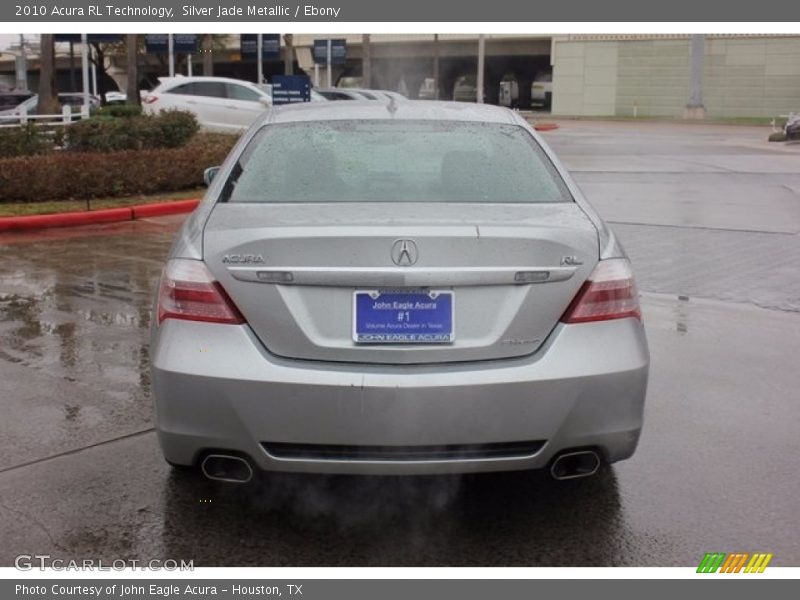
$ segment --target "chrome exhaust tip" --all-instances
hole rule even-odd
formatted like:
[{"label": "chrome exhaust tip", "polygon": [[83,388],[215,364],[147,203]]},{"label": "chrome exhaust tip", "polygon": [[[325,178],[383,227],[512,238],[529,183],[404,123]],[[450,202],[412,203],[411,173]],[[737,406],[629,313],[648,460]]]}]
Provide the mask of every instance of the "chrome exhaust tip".
[{"label": "chrome exhaust tip", "polygon": [[584,451],[567,452],[557,457],[551,466],[550,471],[552,477],[557,480],[566,480],[592,476],[597,472],[601,464],[600,456],[594,451],[588,450]]},{"label": "chrome exhaust tip", "polygon": [[248,483],[253,477],[253,470],[248,460],[238,456],[219,454],[208,454],[201,463],[201,472],[210,480],[234,483]]}]

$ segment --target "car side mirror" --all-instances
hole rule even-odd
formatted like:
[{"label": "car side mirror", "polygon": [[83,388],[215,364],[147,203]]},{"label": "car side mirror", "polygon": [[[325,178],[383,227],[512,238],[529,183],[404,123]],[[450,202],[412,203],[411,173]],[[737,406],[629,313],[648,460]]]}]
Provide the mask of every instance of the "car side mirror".
[{"label": "car side mirror", "polygon": [[267,107],[271,107],[272,103],[270,99],[266,96],[259,96],[259,101],[263,106]]},{"label": "car side mirror", "polygon": [[212,182],[220,170],[220,166],[214,166],[205,169],[203,175],[203,179],[206,186],[210,186]]}]

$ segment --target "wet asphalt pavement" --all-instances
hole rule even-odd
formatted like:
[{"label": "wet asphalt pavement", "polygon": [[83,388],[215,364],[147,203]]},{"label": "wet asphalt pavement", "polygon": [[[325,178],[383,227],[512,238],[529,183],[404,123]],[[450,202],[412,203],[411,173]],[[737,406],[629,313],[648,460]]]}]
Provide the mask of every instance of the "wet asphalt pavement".
[{"label": "wet asphalt pavement", "polygon": [[47,554],[64,559],[194,559],[196,566],[696,565],[706,551],[774,552],[773,565],[800,565],[800,480],[796,470],[800,446],[800,145],[768,145],[764,128],[567,121],[547,137],[601,213],[609,219],[629,251],[638,276],[652,358],[645,428],[636,456],[589,480],[557,483],[532,473],[426,478],[382,478],[279,476],[252,487],[222,486],[171,472],[161,458],[152,428],[147,338],[153,289],[179,217],[0,237],[0,566],[11,566],[16,554]]}]

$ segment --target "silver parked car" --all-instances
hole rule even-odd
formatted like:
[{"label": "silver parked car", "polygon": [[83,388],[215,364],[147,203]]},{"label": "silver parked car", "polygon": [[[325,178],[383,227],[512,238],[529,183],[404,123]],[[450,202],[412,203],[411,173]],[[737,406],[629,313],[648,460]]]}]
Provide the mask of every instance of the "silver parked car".
[{"label": "silver parked car", "polygon": [[318,103],[272,109],[247,131],[212,180],[206,197],[178,234],[163,273],[155,307],[151,359],[159,438],[166,459],[174,465],[199,466],[212,479],[248,481],[254,470],[376,474],[427,474],[548,468],[558,480],[593,474],[601,466],[633,455],[642,425],[649,356],[630,264],[616,238],[588,204],[559,161],[526,121],[508,109],[472,104],[419,101],[386,104],[366,101]]}]

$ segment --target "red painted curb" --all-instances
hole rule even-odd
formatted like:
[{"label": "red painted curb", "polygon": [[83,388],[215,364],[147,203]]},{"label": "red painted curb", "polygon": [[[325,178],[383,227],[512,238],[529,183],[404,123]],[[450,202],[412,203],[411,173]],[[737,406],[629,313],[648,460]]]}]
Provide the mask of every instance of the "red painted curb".
[{"label": "red painted curb", "polygon": [[57,227],[73,226],[131,220],[132,216],[132,211],[130,207],[107,209],[94,211],[13,217],[0,218],[0,231],[35,229]]},{"label": "red painted curb", "polygon": [[0,231],[25,230],[74,226],[125,221],[148,217],[191,212],[198,204],[200,200],[189,200],[177,201],[91,211],[62,213],[13,217],[0,217]]},{"label": "red painted curb", "polygon": [[177,201],[132,206],[133,219],[145,218],[150,217],[184,213],[193,211],[197,206],[200,200],[194,199],[189,200]]}]

